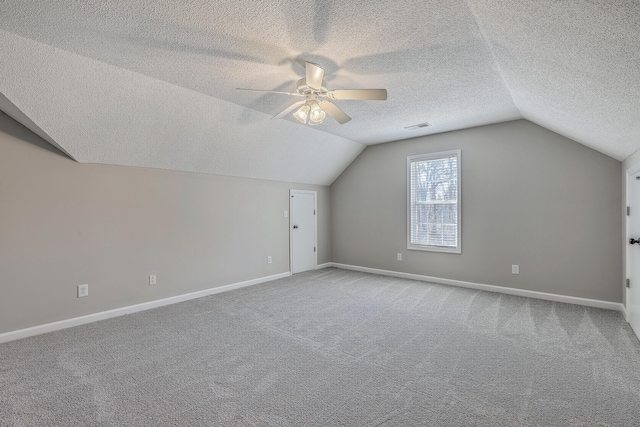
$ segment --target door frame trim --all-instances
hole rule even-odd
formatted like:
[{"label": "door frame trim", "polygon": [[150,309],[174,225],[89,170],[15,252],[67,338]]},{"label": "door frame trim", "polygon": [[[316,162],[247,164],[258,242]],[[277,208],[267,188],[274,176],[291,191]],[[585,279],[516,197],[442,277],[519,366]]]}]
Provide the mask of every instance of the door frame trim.
[{"label": "door frame trim", "polygon": [[316,249],[314,254],[315,256],[315,262],[314,269],[317,269],[318,261],[317,263],[318,258],[317,231],[317,219],[318,215],[317,200],[317,191],[290,189],[289,194],[289,236],[289,272],[294,275],[293,268],[293,224],[294,212],[292,200],[294,193],[303,194],[310,194],[314,196],[314,209],[316,213],[314,216],[314,246]]},{"label": "door frame trim", "polygon": [[626,207],[630,205],[630,190],[629,190],[631,178],[634,175],[640,173],[640,164],[636,164],[626,170],[625,175],[625,204],[623,208],[625,218],[624,225],[624,242],[625,250],[624,254],[625,258],[625,268],[623,280],[624,297],[624,305],[623,303],[625,319],[628,323],[629,321],[628,315],[629,315],[628,305],[630,289],[626,287],[626,279],[629,278],[630,272],[630,265],[629,261],[630,255],[630,245],[628,244],[629,234],[629,223],[630,219],[628,215],[626,215]]}]

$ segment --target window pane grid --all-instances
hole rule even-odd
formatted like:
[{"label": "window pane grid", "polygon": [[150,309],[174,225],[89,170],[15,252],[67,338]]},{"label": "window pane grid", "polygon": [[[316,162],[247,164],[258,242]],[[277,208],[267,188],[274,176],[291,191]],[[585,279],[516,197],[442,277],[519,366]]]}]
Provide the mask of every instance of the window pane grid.
[{"label": "window pane grid", "polygon": [[436,154],[410,160],[410,245],[419,246],[435,246],[456,249],[458,244],[458,153],[451,154],[447,153],[441,157]]}]

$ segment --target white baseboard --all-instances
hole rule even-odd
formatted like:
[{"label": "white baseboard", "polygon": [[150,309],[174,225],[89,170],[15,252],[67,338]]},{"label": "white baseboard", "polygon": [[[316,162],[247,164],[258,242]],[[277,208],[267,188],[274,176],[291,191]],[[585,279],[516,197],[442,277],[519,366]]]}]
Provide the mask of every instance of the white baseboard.
[{"label": "white baseboard", "polygon": [[[36,326],[0,334],[0,343],[7,342],[54,331],[151,309],[198,298],[291,276],[290,271],[278,274],[235,283],[171,297],[114,309]],[[318,265],[316,269],[332,267],[388,276],[436,283],[486,291],[580,305],[620,311],[627,318],[625,306],[621,303],[612,302],[540,292],[492,285],[483,284],[401,272],[385,270],[330,262]]]},{"label": "white baseboard", "polygon": [[109,310],[78,317],[63,320],[0,334],[0,343],[7,342],[54,331],[120,316],[177,303],[236,289],[279,279],[291,276],[291,272],[287,272],[278,274],[235,283],[166,298]]},{"label": "white baseboard", "polygon": [[626,312],[623,304],[613,302],[569,296],[548,293],[507,287],[483,284],[435,277],[415,274],[386,270],[344,264],[336,263],[331,263],[332,267],[401,278],[424,281],[467,288],[507,294],[512,295],[539,299],[586,306],[621,311],[626,316]]}]

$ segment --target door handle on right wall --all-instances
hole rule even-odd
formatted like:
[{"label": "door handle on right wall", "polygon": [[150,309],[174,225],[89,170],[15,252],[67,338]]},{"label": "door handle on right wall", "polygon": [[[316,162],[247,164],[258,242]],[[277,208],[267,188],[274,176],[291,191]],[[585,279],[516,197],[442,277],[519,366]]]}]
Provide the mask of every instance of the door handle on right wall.
[{"label": "door handle on right wall", "polygon": [[294,225],[293,228],[296,229],[299,227],[296,225]]},{"label": "door handle on right wall", "polygon": [[629,244],[631,244],[631,245],[636,243],[640,245],[640,239],[638,239],[630,238],[629,240]]}]

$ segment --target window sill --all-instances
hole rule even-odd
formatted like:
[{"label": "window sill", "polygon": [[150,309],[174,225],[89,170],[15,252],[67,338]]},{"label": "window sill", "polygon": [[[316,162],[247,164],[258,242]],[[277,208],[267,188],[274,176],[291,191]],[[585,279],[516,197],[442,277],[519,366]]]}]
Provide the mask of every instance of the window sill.
[{"label": "window sill", "polygon": [[423,251],[430,252],[450,253],[455,254],[461,254],[461,249],[459,246],[454,248],[452,247],[428,246],[414,245],[408,245],[407,250]]}]

